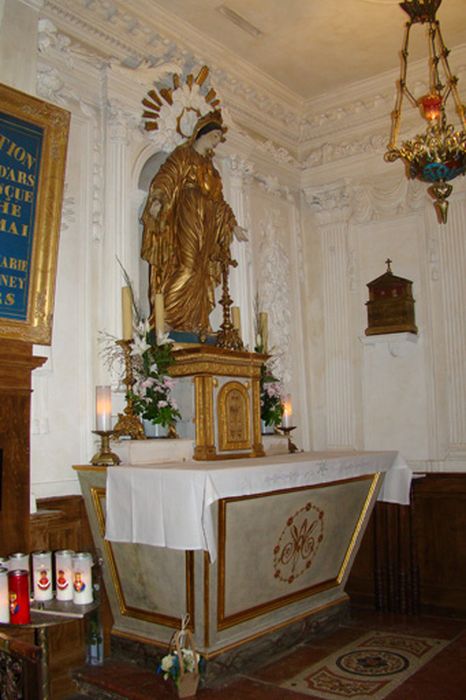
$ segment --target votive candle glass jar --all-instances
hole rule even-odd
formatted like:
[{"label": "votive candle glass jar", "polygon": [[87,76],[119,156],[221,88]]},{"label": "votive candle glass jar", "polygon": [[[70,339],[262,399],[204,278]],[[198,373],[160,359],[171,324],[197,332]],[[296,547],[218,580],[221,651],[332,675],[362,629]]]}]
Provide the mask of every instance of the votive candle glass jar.
[{"label": "votive candle glass jar", "polygon": [[76,604],[88,604],[93,602],[92,577],[92,566],[93,562],[91,554],[86,552],[78,552],[72,557],[73,567],[73,602]]},{"label": "votive candle glass jar", "polygon": [[9,623],[10,621],[9,596],[8,579],[8,569],[5,567],[0,567],[0,623]]},{"label": "votive candle glass jar", "polygon": [[56,599],[60,601],[69,601],[73,600],[73,575],[72,558],[75,553],[71,550],[60,550],[55,552],[55,581]]},{"label": "votive candle glass jar", "polygon": [[30,559],[29,554],[18,552],[16,553],[11,553],[8,557],[8,564],[6,565],[9,571],[18,570],[23,570],[27,571],[28,577],[28,582],[29,590],[31,591]]},{"label": "votive candle glass jar", "polygon": [[52,556],[50,551],[38,551],[32,553],[33,583],[33,593],[35,601],[43,602],[53,599],[52,574]]},{"label": "votive candle glass jar", "polygon": [[8,574],[9,601],[10,611],[10,622],[14,624],[26,624],[30,623],[30,610],[29,587],[29,573],[23,569],[18,570],[10,570]]},{"label": "votive candle glass jar", "polygon": [[8,570],[23,570],[30,571],[30,567],[29,554],[23,553],[11,553],[8,558]]},{"label": "votive candle glass jar", "polygon": [[106,432],[111,431],[112,415],[112,407],[111,386],[96,386],[96,430],[99,431]]}]

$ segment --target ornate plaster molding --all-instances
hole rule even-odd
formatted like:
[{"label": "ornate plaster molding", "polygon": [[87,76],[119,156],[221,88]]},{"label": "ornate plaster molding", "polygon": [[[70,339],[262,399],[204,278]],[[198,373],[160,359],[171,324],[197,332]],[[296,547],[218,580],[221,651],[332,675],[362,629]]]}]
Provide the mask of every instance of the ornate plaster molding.
[{"label": "ornate plaster molding", "polygon": [[321,188],[310,187],[304,189],[305,198],[314,213],[319,224],[322,225],[345,222],[360,224],[376,221],[422,211],[425,205],[427,195],[425,185],[415,180],[407,180],[402,173],[387,175],[380,175],[373,178],[368,182],[361,182],[351,185],[344,183],[334,183]]},{"label": "ornate plaster molding", "polygon": [[352,100],[342,104],[334,104],[326,110],[305,117],[302,124],[302,142],[316,138],[316,133],[321,136],[325,133],[333,133],[339,125],[346,130],[350,125],[368,121],[375,115],[383,114],[388,116],[393,106],[393,89],[382,94],[378,93],[370,96],[364,100],[360,99]]},{"label": "ornate plaster molding", "polygon": [[293,201],[293,196],[289,187],[281,184],[278,177],[275,175],[256,173],[255,179],[262,190],[276,198],[285,199],[288,201]]},{"label": "ornate plaster molding", "polygon": [[324,143],[320,146],[309,153],[300,166],[304,169],[322,165],[355,156],[367,154],[383,154],[386,149],[388,134],[388,127],[385,135],[379,134],[370,134],[350,141],[344,140],[339,143]]},{"label": "ornate plaster molding", "polygon": [[62,208],[61,229],[63,231],[67,231],[70,227],[76,220],[76,209],[75,211],[76,202],[75,198],[69,194],[70,187],[68,182],[66,180],[65,184],[63,202]]},{"label": "ornate plaster molding", "polygon": [[102,52],[101,59],[105,61],[121,61],[128,69],[157,67],[161,63],[177,62],[181,59],[188,69],[208,63],[215,88],[224,94],[224,104],[234,101],[246,114],[255,108],[263,121],[273,127],[277,134],[286,130],[296,143],[299,137],[300,117],[303,101],[279,84],[236,57],[234,61],[229,61],[225,51],[218,50],[209,42],[209,55],[206,55],[205,37],[191,30],[188,37],[183,34],[182,27],[170,28],[167,20],[160,8],[153,7],[148,15],[141,17],[141,7],[136,8],[123,0],[106,1],[102,0],[45,0],[44,13],[58,24],[63,25],[65,33],[74,36],[74,42],[89,45],[91,39],[94,46],[98,45]]},{"label": "ornate plaster molding", "polygon": [[252,180],[254,173],[255,167],[253,162],[244,158],[237,154],[231,154],[227,160],[232,177],[240,179],[243,182]]},{"label": "ornate plaster molding", "polygon": [[301,167],[299,161],[285,148],[277,145],[269,139],[263,142],[254,142],[257,150],[272,156],[273,160],[281,165],[289,165],[296,168]]},{"label": "ornate plaster molding", "polygon": [[281,233],[286,227],[279,208],[273,207],[267,210],[265,218],[260,227],[260,255],[261,267],[259,277],[259,294],[263,308],[267,309],[270,317],[269,328],[269,343],[274,349],[276,375],[281,378],[285,386],[289,385],[292,377],[290,348],[291,344],[291,314],[290,263],[288,252],[285,248],[281,239]]},{"label": "ornate plaster molding", "polygon": [[36,84],[37,94],[45,100],[67,108],[73,101],[80,101],[77,93],[69,89],[65,79],[58,69],[45,63],[39,62],[37,68],[37,82]]},{"label": "ornate plaster molding", "polygon": [[323,225],[346,222],[349,220],[351,213],[351,193],[346,183],[337,182],[322,188],[306,188],[304,191],[306,200],[314,213],[319,224]]},{"label": "ornate plaster molding", "polygon": [[356,223],[366,223],[422,210],[425,206],[426,196],[426,186],[416,180],[407,180],[402,172],[393,176],[379,176],[368,182],[359,184],[352,187],[351,205],[352,211],[352,221]]},{"label": "ornate plaster molding", "polygon": [[94,241],[101,241],[103,236],[104,202],[105,198],[104,173],[104,160],[105,158],[103,140],[103,132],[98,110],[93,106],[81,100],[79,104],[81,112],[89,121],[91,126],[92,168],[92,237]]},{"label": "ornate plaster molding", "polygon": [[94,51],[89,47],[85,46],[74,40],[64,33],[60,31],[54,22],[47,18],[41,18],[38,24],[38,50],[41,55],[58,54],[65,63],[70,67],[74,67],[76,61],[83,61],[99,69],[109,61],[106,57]]}]

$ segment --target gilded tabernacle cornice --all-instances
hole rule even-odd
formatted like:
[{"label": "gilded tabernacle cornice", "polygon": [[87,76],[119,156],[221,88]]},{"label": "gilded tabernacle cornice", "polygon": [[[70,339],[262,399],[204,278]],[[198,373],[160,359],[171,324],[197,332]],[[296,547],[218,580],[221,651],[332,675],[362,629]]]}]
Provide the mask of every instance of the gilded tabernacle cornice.
[{"label": "gilded tabernacle cornice", "polygon": [[170,369],[170,374],[174,377],[206,375],[259,378],[261,366],[266,358],[265,355],[243,351],[232,351],[208,345],[195,345],[188,347],[180,347],[174,350],[175,362]]}]

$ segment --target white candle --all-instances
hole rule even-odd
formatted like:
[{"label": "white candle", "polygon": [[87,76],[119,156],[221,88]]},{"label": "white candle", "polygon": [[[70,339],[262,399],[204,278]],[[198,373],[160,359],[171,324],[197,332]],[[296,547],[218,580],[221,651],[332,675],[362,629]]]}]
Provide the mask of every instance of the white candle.
[{"label": "white candle", "polygon": [[240,308],[236,306],[232,306],[234,307],[231,307],[231,315],[233,327],[238,331],[238,334],[241,338],[241,319]]},{"label": "white candle", "polygon": [[89,553],[81,552],[76,554],[72,557],[73,573],[73,602],[76,604],[88,604],[93,602],[92,577],[92,555]]},{"label": "white candle", "polygon": [[163,334],[165,331],[164,298],[162,293],[156,293],[155,298],[155,326],[157,339],[159,336],[159,334]]},{"label": "white candle", "polygon": [[72,558],[74,554],[74,551],[70,550],[55,551],[55,578],[56,600],[67,601],[73,600],[73,581]]},{"label": "white candle", "polygon": [[132,299],[130,287],[124,287],[121,289],[122,307],[122,340],[131,340],[133,335],[132,312]]},{"label": "white candle", "polygon": [[96,430],[101,431],[111,431],[111,415],[112,409],[111,390],[111,386],[96,386]]},{"label": "white candle", "polygon": [[293,427],[292,405],[291,400],[291,395],[287,394],[283,403],[283,408],[282,425],[284,428],[288,428]]},{"label": "white candle", "polygon": [[37,601],[47,601],[53,599],[52,578],[52,561],[51,552],[47,551],[32,552],[33,586],[34,599]]},{"label": "white candle", "polygon": [[0,623],[9,623],[10,621],[9,594],[8,581],[8,569],[5,567],[1,567],[0,570]]}]

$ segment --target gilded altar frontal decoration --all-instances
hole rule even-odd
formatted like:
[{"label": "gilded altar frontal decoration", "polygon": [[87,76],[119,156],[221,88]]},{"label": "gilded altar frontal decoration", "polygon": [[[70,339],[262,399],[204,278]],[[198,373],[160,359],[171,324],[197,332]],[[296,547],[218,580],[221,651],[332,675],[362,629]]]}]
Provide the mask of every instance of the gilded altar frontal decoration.
[{"label": "gilded altar frontal decoration", "polygon": [[406,332],[417,334],[418,330],[415,323],[414,300],[412,293],[412,281],[393,274],[391,267],[392,260],[386,259],[387,269],[385,273],[367,284],[369,291],[369,300],[366,304],[368,317],[368,326],[365,331],[366,335],[384,334]]},{"label": "gilded altar frontal decoration", "polygon": [[67,111],[0,83],[0,337],[42,344],[51,344],[56,269],[66,155],[70,116]]}]

